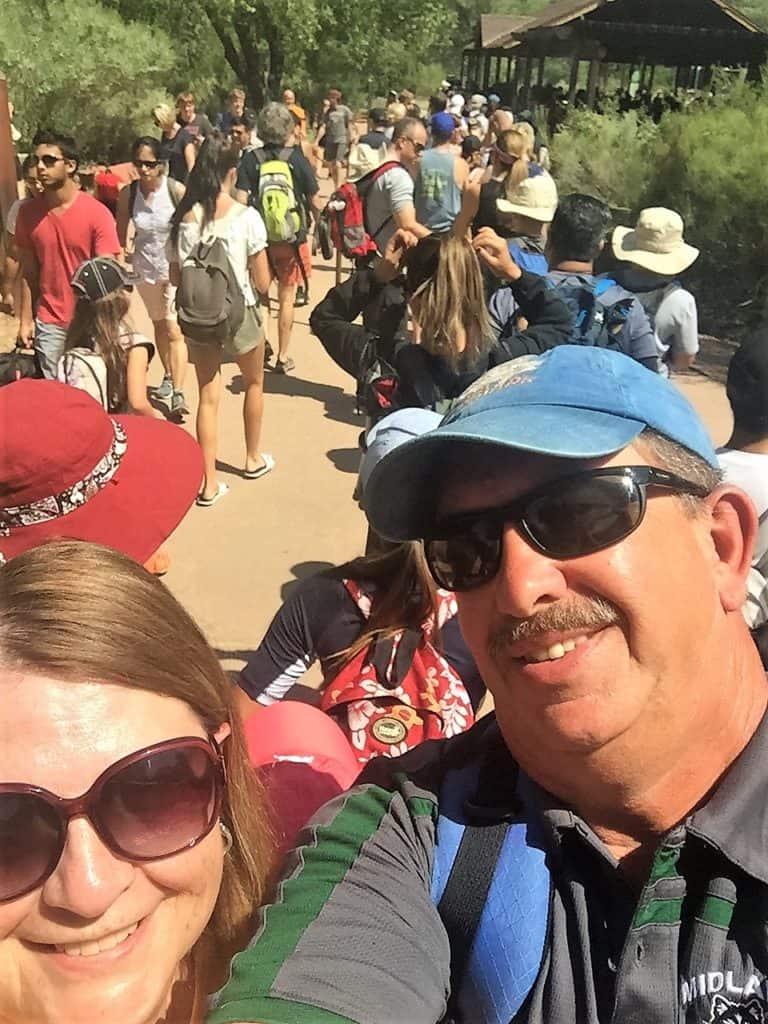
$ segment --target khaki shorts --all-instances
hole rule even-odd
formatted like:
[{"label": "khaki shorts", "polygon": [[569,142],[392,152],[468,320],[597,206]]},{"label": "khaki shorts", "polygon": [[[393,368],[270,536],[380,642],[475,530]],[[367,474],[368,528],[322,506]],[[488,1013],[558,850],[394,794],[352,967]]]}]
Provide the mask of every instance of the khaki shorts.
[{"label": "khaki shorts", "polygon": [[173,321],[177,319],[174,305],[176,289],[168,280],[151,283],[139,280],[135,285],[145,305],[150,319],[155,322],[166,320]]},{"label": "khaki shorts", "polygon": [[[245,355],[258,348],[264,339],[264,335],[260,305],[246,307],[243,323],[237,333],[222,344],[221,350],[224,355],[235,358]],[[193,362],[195,350],[212,348],[210,344],[197,342],[187,338],[187,342]]]}]

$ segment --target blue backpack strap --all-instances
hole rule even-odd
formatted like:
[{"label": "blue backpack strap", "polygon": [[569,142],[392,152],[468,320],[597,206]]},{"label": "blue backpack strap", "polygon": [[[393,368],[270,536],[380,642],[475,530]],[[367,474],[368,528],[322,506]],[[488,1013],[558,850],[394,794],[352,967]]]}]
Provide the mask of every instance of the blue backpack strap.
[{"label": "blue backpack strap", "polygon": [[[447,774],[442,787],[431,890],[432,900],[439,908],[451,890],[460,892],[475,885],[477,876],[489,879],[483,905],[475,921],[445,921],[452,950],[463,956],[465,942],[471,943],[461,978],[452,968],[452,978],[459,990],[452,992],[447,1020],[475,1024],[508,1024],[525,1002],[537,978],[544,953],[548,928],[550,897],[550,876],[545,859],[545,849],[534,816],[526,813],[524,796],[525,780],[519,778],[516,791],[521,803],[516,818],[505,823],[503,831],[499,831],[499,816],[480,824],[469,820],[467,805],[477,790],[480,769],[477,762]],[[469,843],[476,856],[463,856]],[[472,875],[468,874],[468,863],[472,863]]]},{"label": "blue backpack strap", "polygon": [[613,279],[609,277],[601,277],[596,280],[594,292],[595,296],[599,298],[605,294],[612,287],[616,286],[617,282]]},{"label": "blue backpack strap", "polygon": [[511,256],[520,269],[542,276],[546,276],[549,270],[548,262],[545,256],[541,253],[525,251],[519,244],[513,242],[508,244],[508,248]]}]

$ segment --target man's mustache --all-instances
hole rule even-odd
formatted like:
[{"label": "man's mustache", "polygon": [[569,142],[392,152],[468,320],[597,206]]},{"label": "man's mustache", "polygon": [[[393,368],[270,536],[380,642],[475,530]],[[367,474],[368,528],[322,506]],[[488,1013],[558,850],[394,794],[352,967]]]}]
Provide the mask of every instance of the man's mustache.
[{"label": "man's mustache", "polygon": [[565,603],[558,603],[530,617],[523,619],[507,617],[494,629],[489,642],[489,653],[493,657],[503,653],[504,649],[515,643],[531,639],[549,632],[567,632],[577,630],[592,631],[622,622],[622,616],[612,604],[600,598],[591,598]]}]

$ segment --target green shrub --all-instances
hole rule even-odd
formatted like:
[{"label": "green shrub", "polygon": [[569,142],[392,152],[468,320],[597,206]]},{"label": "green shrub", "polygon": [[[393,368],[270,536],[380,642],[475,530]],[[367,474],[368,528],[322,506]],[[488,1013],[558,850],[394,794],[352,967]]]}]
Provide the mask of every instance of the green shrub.
[{"label": "green shrub", "polygon": [[646,196],[648,202],[659,203],[676,208],[686,220],[687,231],[702,250],[703,263],[726,268],[740,277],[748,288],[768,273],[768,164],[765,141],[768,137],[768,92],[745,85],[739,85],[713,102],[695,106],[688,112],[662,121],[661,146],[654,180]]},{"label": "green shrub", "polygon": [[624,116],[613,114],[600,115],[588,110],[573,110],[550,144],[553,169],[561,194],[578,192],[590,194],[602,199],[616,209],[633,209],[648,192],[655,172],[655,153],[658,143],[659,130],[652,120],[633,112]]},{"label": "green shrub", "polygon": [[106,10],[93,0],[70,0],[66,3],[50,3],[46,17],[31,17],[29,7],[18,0],[3,0],[3,26],[0,36],[0,69],[7,76],[10,96],[16,108],[15,123],[22,133],[21,151],[27,148],[37,127],[53,127],[75,137],[84,158],[126,159],[131,138],[152,128],[151,107],[165,98],[165,86],[176,59],[170,39],[160,31],[137,24],[126,25],[116,13]]}]

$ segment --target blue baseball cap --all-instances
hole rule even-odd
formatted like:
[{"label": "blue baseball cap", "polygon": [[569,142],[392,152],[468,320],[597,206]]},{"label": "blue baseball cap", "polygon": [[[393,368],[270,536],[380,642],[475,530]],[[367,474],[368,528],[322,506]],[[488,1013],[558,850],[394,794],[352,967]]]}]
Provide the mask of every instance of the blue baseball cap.
[{"label": "blue baseball cap", "polygon": [[694,409],[673,385],[626,355],[602,348],[567,345],[556,347],[539,356],[524,356],[495,367],[472,384],[455,402],[437,429],[406,443],[383,458],[373,469],[366,487],[366,510],[372,526],[382,535],[395,541],[424,537],[432,520],[440,483],[447,465],[454,467],[482,446],[577,460],[588,460],[611,455],[624,449],[648,427],[689,450],[717,469],[718,463],[713,444]]},{"label": "blue baseball cap", "polygon": [[456,128],[456,123],[453,116],[447,112],[442,111],[433,115],[430,122],[430,127],[433,132],[437,132],[441,134],[450,134],[454,132]]},{"label": "blue baseball cap", "polygon": [[369,429],[365,439],[365,453],[361,462],[358,479],[359,487],[362,493],[361,504],[363,508],[367,508],[367,486],[374,469],[384,457],[403,444],[436,428],[443,418],[440,414],[431,410],[418,408],[404,408],[389,414]]}]

